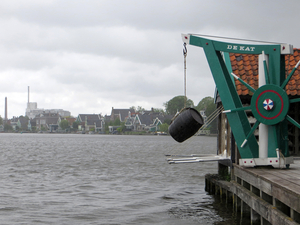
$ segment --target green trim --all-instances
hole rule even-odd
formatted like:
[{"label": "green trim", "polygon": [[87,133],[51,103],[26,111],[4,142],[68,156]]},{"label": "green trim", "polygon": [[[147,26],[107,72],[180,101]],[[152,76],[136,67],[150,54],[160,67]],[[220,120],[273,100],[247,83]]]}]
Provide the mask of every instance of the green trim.
[{"label": "green trim", "polygon": [[297,68],[298,67],[294,67],[293,69],[284,82],[282,83],[281,88],[283,88],[284,89],[292,76]]},{"label": "green trim", "polygon": [[240,111],[250,110],[251,108],[251,106],[247,106],[245,107],[233,109],[227,112],[225,111],[223,112],[228,113]]},{"label": "green trim", "polygon": [[254,45],[240,44],[225,42],[221,42],[204,38],[196,36],[190,35],[190,40],[189,44],[204,48],[207,44],[211,42],[214,46],[214,49],[217,51],[228,52],[246,54],[261,54],[263,50],[266,54],[280,53],[280,51],[281,45]]},{"label": "green trim", "polygon": [[[223,57],[225,62],[225,64],[230,75],[233,71],[232,70],[232,67],[230,57],[229,52],[221,52],[223,53]],[[232,78],[233,83],[234,82],[234,78]]]},{"label": "green trim", "polygon": [[300,129],[300,124],[288,115],[287,115],[286,119],[291,123],[293,124]]},{"label": "green trim", "polygon": [[[253,93],[255,93],[256,90],[251,86],[240,78],[235,75],[236,76],[236,80],[237,78],[240,82],[246,86],[246,88],[249,88],[247,89]],[[233,73],[232,74],[233,76]]]},{"label": "green trim", "polygon": [[248,139],[254,132],[260,123],[258,120],[257,120],[251,129],[248,135],[247,134],[246,140],[248,140]]},{"label": "green trim", "polygon": [[267,65],[266,60],[263,60],[264,70],[266,84],[270,84],[269,75]]},{"label": "green trim", "polygon": [[295,103],[300,101],[300,98],[294,98],[296,99],[292,99],[291,98],[290,103]]}]

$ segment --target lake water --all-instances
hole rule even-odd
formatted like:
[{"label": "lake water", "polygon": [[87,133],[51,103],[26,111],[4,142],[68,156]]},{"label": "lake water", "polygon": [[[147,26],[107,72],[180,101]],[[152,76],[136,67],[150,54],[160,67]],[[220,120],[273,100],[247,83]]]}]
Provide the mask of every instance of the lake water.
[{"label": "lake water", "polygon": [[167,164],[165,154],[183,154],[202,153],[215,154],[217,138],[213,137],[193,137],[181,144],[177,143],[169,136],[99,135],[64,134],[22,134],[0,134],[0,224],[4,225],[27,224],[134,224],[151,224],[172,225],[183,224],[187,225],[202,224],[238,224],[232,214],[231,210],[227,210],[225,206],[206,193],[204,189],[205,182],[204,177],[206,173],[217,173],[217,162],[180,164]]}]

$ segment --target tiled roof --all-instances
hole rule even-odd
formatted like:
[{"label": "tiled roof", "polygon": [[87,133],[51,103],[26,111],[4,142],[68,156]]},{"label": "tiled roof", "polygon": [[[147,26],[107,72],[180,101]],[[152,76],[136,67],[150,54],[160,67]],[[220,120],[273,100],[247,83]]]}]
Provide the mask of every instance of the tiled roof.
[{"label": "tiled roof", "polygon": [[[111,115],[116,116],[114,115],[122,117],[120,118],[119,118],[121,122],[125,121],[125,118],[128,117],[129,111],[131,116],[133,113],[134,115],[134,109],[116,109],[112,108],[112,110]],[[113,118],[114,120],[114,117]]]},{"label": "tiled roof", "polygon": [[145,114],[139,114],[138,116],[141,122],[141,124],[148,125],[149,125],[153,124],[153,120],[151,115]]},{"label": "tiled roof", "polygon": [[[230,53],[230,59],[232,67],[232,72],[254,88],[254,89],[258,89],[258,55],[240,54]],[[286,87],[286,91],[288,95],[300,95],[300,71],[299,66],[290,80]],[[286,76],[288,76],[297,63],[300,59],[300,49],[294,49],[294,55],[285,55]],[[253,95],[239,80],[235,80],[236,90],[237,88],[238,95]]]},{"label": "tiled roof", "polygon": [[98,114],[79,114],[79,116],[81,119],[81,121],[85,121],[85,119],[90,120],[100,120],[100,115]]}]

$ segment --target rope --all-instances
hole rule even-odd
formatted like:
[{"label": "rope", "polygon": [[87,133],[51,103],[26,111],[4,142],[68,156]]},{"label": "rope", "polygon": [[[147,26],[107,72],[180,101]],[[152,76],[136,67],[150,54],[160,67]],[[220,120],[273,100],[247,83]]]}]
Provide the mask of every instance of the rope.
[{"label": "rope", "polygon": [[182,108],[179,113],[178,111],[171,120],[171,123],[170,124],[176,119],[181,112],[187,109],[188,108]]},{"label": "rope", "polygon": [[207,119],[205,123],[206,124],[203,124],[201,128],[200,128],[198,132],[206,128],[221,114],[224,109],[222,105],[220,106],[211,114],[209,115],[211,116],[207,117]]},{"label": "rope", "polygon": [[285,158],[284,155],[283,155],[281,150],[277,148],[276,151],[278,152],[279,158],[279,167],[281,170],[284,166],[284,164],[281,168],[281,160],[282,158],[284,162]]},{"label": "rope", "polygon": [[183,46],[184,63],[184,107],[179,111],[181,112],[176,113],[172,119],[171,118],[171,123],[175,120],[180,113],[186,109],[187,109],[186,107],[187,101],[186,86],[186,62],[187,52],[186,43],[184,43]]},{"label": "rope", "polygon": [[184,43],[183,46],[184,46],[183,50],[184,60],[184,108],[186,108],[187,97],[186,90],[186,62],[187,52],[186,43]]}]

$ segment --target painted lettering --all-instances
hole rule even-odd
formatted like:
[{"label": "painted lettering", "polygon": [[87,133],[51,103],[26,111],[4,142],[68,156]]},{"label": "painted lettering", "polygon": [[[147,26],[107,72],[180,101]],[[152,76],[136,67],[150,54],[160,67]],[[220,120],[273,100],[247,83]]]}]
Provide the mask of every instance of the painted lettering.
[{"label": "painted lettering", "polygon": [[254,51],[255,49],[255,47],[251,47],[247,46],[249,47],[243,46],[231,45],[227,45],[227,49],[229,50],[233,50],[248,51]]}]

